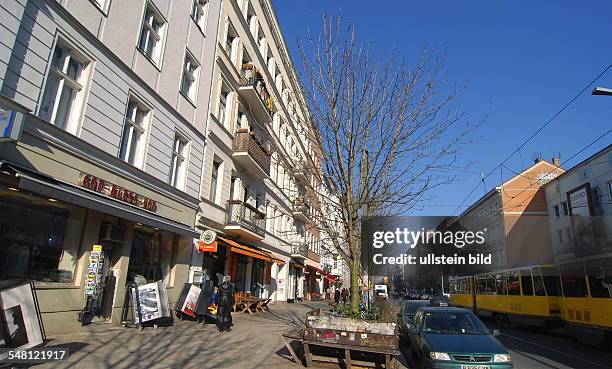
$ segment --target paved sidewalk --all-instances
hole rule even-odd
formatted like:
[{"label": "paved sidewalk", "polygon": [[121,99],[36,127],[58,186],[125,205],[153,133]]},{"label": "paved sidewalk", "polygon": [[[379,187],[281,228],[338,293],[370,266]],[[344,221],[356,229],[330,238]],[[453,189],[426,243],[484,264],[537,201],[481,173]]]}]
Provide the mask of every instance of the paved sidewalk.
[{"label": "paved sidewalk", "polygon": [[[58,368],[83,368],[87,369],[110,368],[216,368],[240,369],[269,368],[299,368],[290,359],[290,355],[284,346],[280,336],[282,332],[292,328],[302,326],[305,313],[310,310],[322,306],[320,303],[270,305],[270,311],[251,315],[239,313],[234,315],[234,327],[230,333],[218,333],[213,323],[202,326],[190,321],[177,321],[172,327],[146,328],[142,331],[134,328],[112,328],[68,335],[54,341],[50,345],[71,345],[70,360],[34,366],[35,369]],[[339,365],[317,364],[314,368],[339,368]]]}]

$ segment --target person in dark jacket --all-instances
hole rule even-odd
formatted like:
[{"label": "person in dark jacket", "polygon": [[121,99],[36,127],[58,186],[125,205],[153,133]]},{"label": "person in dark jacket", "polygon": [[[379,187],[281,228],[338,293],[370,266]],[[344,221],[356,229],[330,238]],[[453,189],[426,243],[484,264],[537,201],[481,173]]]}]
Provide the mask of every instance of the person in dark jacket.
[{"label": "person in dark jacket", "polygon": [[217,325],[218,332],[228,331],[229,333],[232,323],[232,319],[231,314],[234,303],[234,288],[230,281],[230,277],[226,275],[223,279],[223,283],[219,286],[218,295]]},{"label": "person in dark jacket", "polygon": [[336,304],[338,304],[341,296],[340,289],[336,288],[335,292],[334,293],[334,300]]},{"label": "person in dark jacket", "polygon": [[342,299],[344,304],[346,304],[348,299],[349,293],[347,289],[345,288],[343,288],[341,294]]}]

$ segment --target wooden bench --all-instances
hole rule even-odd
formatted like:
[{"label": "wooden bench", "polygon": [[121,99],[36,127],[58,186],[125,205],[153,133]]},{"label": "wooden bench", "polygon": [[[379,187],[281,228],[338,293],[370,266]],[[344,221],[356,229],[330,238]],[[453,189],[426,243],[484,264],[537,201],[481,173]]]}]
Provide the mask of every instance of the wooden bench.
[{"label": "wooden bench", "polygon": [[233,312],[235,312],[244,311],[245,307],[245,301],[248,295],[244,292],[235,292],[234,295],[234,299]]},{"label": "wooden bench", "polygon": [[[300,328],[289,331],[282,334],[282,338],[285,345],[292,357],[294,362],[301,367],[302,363],[293,349],[290,345],[292,341],[297,341],[302,344],[306,363],[306,367],[312,366],[313,361],[336,363],[344,362],[345,368],[351,369],[353,364],[361,366],[375,367],[376,363],[367,361],[355,360],[351,360],[351,351],[355,351],[372,353],[384,355],[385,361],[384,369],[393,369],[397,368],[397,357],[402,353],[398,350],[347,345],[335,343],[307,341],[303,340],[303,329]],[[334,357],[315,355],[310,352],[310,346],[317,346],[337,349],[345,351],[343,357]]]}]

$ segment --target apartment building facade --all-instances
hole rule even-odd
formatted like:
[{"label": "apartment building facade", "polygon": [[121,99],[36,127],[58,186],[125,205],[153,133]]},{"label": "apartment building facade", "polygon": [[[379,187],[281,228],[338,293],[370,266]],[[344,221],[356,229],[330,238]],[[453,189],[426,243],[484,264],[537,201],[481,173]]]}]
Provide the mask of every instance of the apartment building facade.
[{"label": "apartment building facade", "polygon": [[278,301],[294,301],[318,296],[321,292],[324,275],[320,265],[320,233],[315,221],[320,180],[316,168],[320,168],[311,137],[305,103],[280,28],[270,1],[229,0],[222,2],[211,87],[209,111],[200,207],[196,223],[199,231],[216,231],[219,248],[214,252],[194,251],[193,268],[202,268],[204,276],[218,282],[217,277],[227,273],[233,278],[236,289]]},{"label": "apartment building facade", "polygon": [[23,119],[22,134],[0,144],[0,196],[2,240],[0,248],[0,278],[26,278],[34,281],[44,325],[48,335],[78,330],[77,313],[85,307],[84,289],[89,255],[93,245],[101,245],[106,259],[104,272],[107,279],[95,310],[100,320],[120,324],[126,293],[126,284],[138,277],[147,281],[164,280],[171,306],[177,299],[183,283],[187,281],[194,239],[200,235],[193,226],[199,208],[206,137],[206,121],[218,25],[220,1],[118,0],[7,0],[0,4],[0,108]]},{"label": "apartment building facade", "polygon": [[574,261],[580,258],[612,253],[612,144],[604,148],[571,168],[544,186],[546,198],[554,262],[559,263]]}]

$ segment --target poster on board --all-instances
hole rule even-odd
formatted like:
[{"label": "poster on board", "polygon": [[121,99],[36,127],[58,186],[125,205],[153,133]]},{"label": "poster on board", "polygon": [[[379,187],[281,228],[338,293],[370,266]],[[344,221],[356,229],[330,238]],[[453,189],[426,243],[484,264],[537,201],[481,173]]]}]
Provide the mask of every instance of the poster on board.
[{"label": "poster on board", "polygon": [[181,307],[181,312],[193,317],[196,317],[196,309],[199,297],[202,289],[192,284],[189,289],[186,297],[184,302]]},{"label": "poster on board", "polygon": [[[139,286],[136,288],[132,288],[132,303],[134,311],[135,324],[139,324],[161,318],[170,316],[170,311],[164,284],[164,281],[158,281]],[[138,308],[140,308],[140,315],[138,309]]]}]

